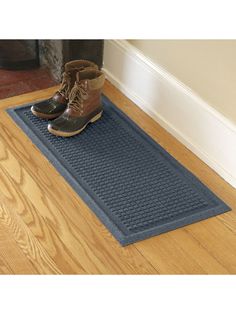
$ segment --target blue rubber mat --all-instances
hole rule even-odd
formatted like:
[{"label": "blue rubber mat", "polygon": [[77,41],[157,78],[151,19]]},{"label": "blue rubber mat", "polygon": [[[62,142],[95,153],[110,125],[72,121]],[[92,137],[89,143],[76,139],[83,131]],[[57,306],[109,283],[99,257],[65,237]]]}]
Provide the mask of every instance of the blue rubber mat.
[{"label": "blue rubber mat", "polygon": [[30,105],[9,109],[8,112],[11,116],[32,141],[43,153],[99,218],[121,244],[125,245],[202,220],[229,210],[226,204],[217,197],[192,174],[171,156],[145,133],[131,120],[105,97],[103,97],[104,112],[102,118],[95,123],[90,125],[79,135],[69,138],[56,137],[47,131],[47,122],[32,115]]}]

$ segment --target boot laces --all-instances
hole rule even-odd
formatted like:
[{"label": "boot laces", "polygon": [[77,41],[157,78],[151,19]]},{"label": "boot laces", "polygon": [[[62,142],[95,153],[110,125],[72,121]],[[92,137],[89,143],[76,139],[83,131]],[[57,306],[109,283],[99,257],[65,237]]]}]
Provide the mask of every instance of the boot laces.
[{"label": "boot laces", "polygon": [[83,113],[83,102],[84,98],[87,94],[87,92],[83,83],[79,82],[76,82],[74,86],[71,91],[71,92],[69,96],[69,100],[68,107],[74,109],[72,110],[78,111],[81,113]]},{"label": "boot laces", "polygon": [[62,80],[60,88],[59,88],[58,92],[66,98],[70,97],[69,96],[70,86],[71,81],[71,77],[69,73],[65,72],[64,71],[62,78]]}]

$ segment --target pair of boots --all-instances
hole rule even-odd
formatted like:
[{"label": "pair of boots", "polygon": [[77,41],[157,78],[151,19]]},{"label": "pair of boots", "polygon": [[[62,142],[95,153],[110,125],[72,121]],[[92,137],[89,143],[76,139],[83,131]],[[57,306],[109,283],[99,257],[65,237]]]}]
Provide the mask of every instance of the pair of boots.
[{"label": "pair of boots", "polygon": [[53,120],[48,125],[48,131],[53,134],[58,136],[69,137],[78,134],[90,123],[94,122],[100,118],[102,114],[101,94],[105,79],[103,72],[99,71],[97,65],[92,62],[85,60],[75,60],[77,61],[72,61],[65,64],[65,70],[60,88],[54,95],[53,97],[47,100],[34,104],[31,108],[32,113],[36,116],[45,119]]}]

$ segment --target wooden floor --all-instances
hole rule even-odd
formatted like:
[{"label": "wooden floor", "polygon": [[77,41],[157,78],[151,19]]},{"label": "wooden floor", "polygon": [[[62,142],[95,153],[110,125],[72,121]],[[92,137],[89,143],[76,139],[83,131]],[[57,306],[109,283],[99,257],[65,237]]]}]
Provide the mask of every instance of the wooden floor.
[{"label": "wooden floor", "polygon": [[138,124],[152,137],[230,206],[233,210],[222,215],[173,231],[122,248],[91,211],[28,138],[15,124],[5,112],[6,108],[50,97],[55,88],[48,89],[10,98],[0,101],[0,273],[5,274],[180,274],[236,274],[236,191],[213,171],[110,84],[106,82],[104,92],[111,100]]}]

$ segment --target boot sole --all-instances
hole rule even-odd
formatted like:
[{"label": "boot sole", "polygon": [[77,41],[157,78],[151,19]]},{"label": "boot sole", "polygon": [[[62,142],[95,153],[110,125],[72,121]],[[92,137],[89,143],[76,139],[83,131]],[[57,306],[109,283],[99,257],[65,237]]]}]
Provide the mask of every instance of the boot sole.
[{"label": "boot sole", "polygon": [[65,132],[57,130],[52,129],[49,124],[48,128],[48,131],[52,134],[57,136],[66,137],[71,137],[80,133],[84,130],[89,123],[93,123],[97,121],[97,120],[101,118],[102,114],[103,111],[100,112],[100,113],[95,116],[83,126],[84,127],[76,131],[72,132]]},{"label": "boot sole", "polygon": [[34,115],[42,119],[44,119],[49,120],[54,119],[60,116],[63,112],[55,114],[48,114],[40,113],[36,111],[35,112],[31,106],[31,111],[33,114]]}]

